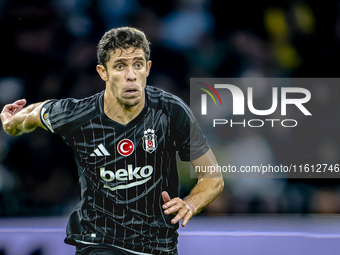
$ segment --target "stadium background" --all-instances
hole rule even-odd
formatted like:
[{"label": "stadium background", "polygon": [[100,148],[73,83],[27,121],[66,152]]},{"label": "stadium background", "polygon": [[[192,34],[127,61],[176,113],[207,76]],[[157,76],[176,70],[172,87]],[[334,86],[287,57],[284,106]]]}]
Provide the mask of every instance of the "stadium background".
[{"label": "stadium background", "polygon": [[[143,30],[151,42],[151,59],[153,63],[148,83],[178,95],[189,104],[189,89],[190,77],[337,77],[340,52],[340,1],[305,1],[301,0],[279,1],[256,1],[178,0],[174,1],[130,0],[30,0],[0,0],[0,30],[2,35],[0,42],[1,65],[0,74],[0,108],[20,98],[26,98],[29,103],[55,98],[75,97],[80,98],[91,95],[104,89],[104,85],[96,72],[96,46],[104,32],[113,27],[131,25]],[[72,153],[62,139],[41,129],[19,137],[10,137],[0,130],[0,217],[24,216],[68,216],[78,200],[76,171]],[[239,197],[240,190],[232,182],[238,180],[226,180],[226,186],[222,195],[201,213],[206,215],[263,214],[340,214],[340,179],[281,179],[279,185],[261,187],[264,192],[249,192]],[[325,139],[319,140],[318,132],[326,132],[322,123],[314,123],[314,130],[307,139],[311,145],[309,155],[317,162],[339,162],[340,153],[338,132],[340,123],[338,115],[339,105],[329,104],[334,98],[333,88],[326,85],[312,88],[312,96],[317,97],[312,107],[314,111],[329,112],[335,118],[324,120],[330,123]],[[257,130],[256,136],[265,146],[273,160],[297,161],[292,150],[287,154],[282,147],[282,141],[272,134]],[[196,180],[189,178],[189,173],[181,171],[181,196],[186,195]],[[236,132],[231,134],[233,143],[243,142],[244,133]],[[299,141],[299,134],[292,134],[298,142],[305,143],[305,136]]]}]

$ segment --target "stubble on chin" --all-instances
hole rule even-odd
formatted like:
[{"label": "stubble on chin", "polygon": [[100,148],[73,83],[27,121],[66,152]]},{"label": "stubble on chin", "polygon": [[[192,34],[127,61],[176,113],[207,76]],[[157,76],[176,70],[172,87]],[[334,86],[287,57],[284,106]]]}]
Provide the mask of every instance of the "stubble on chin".
[{"label": "stubble on chin", "polygon": [[119,102],[120,100],[120,104],[128,108],[134,107],[135,106],[139,104],[140,103],[140,99],[128,100],[130,99],[120,99]]}]

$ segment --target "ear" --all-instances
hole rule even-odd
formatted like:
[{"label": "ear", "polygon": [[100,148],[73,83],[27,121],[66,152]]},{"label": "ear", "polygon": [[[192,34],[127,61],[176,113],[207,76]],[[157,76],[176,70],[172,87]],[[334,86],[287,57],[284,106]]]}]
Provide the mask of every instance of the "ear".
[{"label": "ear", "polygon": [[150,72],[152,62],[150,61],[148,61],[147,64],[146,76],[148,77]]},{"label": "ear", "polygon": [[102,65],[98,65],[97,64],[96,69],[102,80],[106,82],[107,81],[108,81],[107,73],[105,67]]}]

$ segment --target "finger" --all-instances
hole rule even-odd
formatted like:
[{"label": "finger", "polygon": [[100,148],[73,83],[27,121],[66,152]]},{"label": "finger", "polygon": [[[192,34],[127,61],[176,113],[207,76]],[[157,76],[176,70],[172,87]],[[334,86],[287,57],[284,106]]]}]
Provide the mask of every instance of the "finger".
[{"label": "finger", "polygon": [[176,224],[178,222],[187,214],[188,210],[184,208],[182,209],[178,212],[178,213],[171,221],[172,224]]},{"label": "finger", "polygon": [[16,107],[14,111],[12,112],[15,113],[21,111],[26,104],[28,102],[24,99],[22,99],[17,101],[13,104],[15,107]]},{"label": "finger", "polygon": [[183,219],[182,222],[181,226],[182,224],[182,227],[185,227],[186,225],[192,217],[193,215],[189,210]]},{"label": "finger", "polygon": [[163,191],[162,194],[163,202],[166,203],[171,200],[169,194],[165,191]]},{"label": "finger", "polygon": [[14,109],[13,105],[11,104],[7,104],[9,105],[5,105],[1,113],[3,114],[4,113],[11,113]]},{"label": "finger", "polygon": [[20,99],[22,100],[18,100],[15,102],[14,103],[5,105],[5,106],[2,111],[2,113],[6,112],[14,114],[14,113],[19,111],[25,106],[26,102],[26,100],[24,99]]},{"label": "finger", "polygon": [[166,214],[176,213],[177,212],[183,208],[183,205],[182,205],[178,203],[177,203],[173,205],[168,207],[164,212]]},{"label": "finger", "polygon": [[15,104],[23,107],[27,102],[26,99],[20,99],[22,100],[18,100],[15,102],[13,103]]},{"label": "finger", "polygon": [[162,208],[165,209],[169,208],[173,206],[182,201],[182,200],[177,199],[179,198],[175,198],[173,199],[172,199],[163,205]]}]

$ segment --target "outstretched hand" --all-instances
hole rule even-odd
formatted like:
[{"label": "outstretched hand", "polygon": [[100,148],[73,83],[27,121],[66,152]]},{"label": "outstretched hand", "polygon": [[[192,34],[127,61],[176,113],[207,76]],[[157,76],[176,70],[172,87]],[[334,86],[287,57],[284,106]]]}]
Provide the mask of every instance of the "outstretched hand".
[{"label": "outstretched hand", "polygon": [[168,215],[172,213],[177,213],[177,214],[171,221],[172,224],[176,224],[178,222],[182,219],[182,226],[185,227],[188,222],[192,217],[194,214],[194,210],[190,207],[188,203],[177,197],[172,199],[171,199],[169,195],[166,191],[162,191],[162,196],[164,203],[162,207],[165,211],[163,212],[167,215]]},{"label": "outstretched hand", "polygon": [[0,117],[3,122],[10,119],[17,113],[21,111],[26,104],[26,100],[24,99],[20,99],[22,100],[18,100],[15,102],[14,103],[5,105],[5,106],[2,111]]}]

